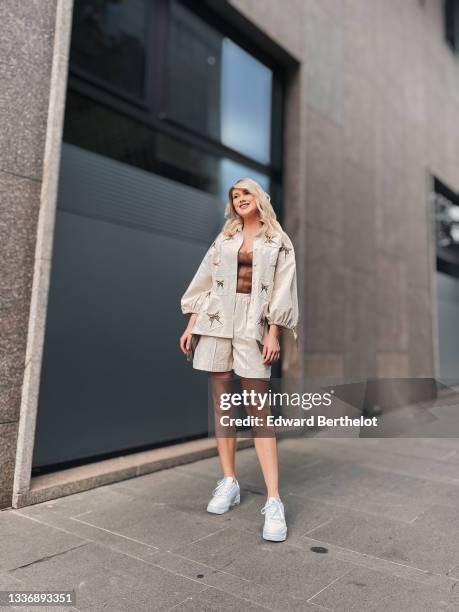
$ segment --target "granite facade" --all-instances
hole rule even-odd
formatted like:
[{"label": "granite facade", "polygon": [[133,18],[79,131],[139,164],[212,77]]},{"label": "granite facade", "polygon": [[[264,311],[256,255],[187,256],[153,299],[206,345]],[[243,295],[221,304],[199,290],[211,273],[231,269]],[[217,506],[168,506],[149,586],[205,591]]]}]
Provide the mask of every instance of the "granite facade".
[{"label": "granite facade", "polygon": [[56,4],[55,0],[33,0],[23,3],[12,0],[5,0],[0,3],[0,118],[0,257],[3,265],[0,280],[0,508],[11,506],[18,436],[19,418],[26,364],[26,348],[28,336],[38,219],[40,210],[43,169],[52,68]]}]

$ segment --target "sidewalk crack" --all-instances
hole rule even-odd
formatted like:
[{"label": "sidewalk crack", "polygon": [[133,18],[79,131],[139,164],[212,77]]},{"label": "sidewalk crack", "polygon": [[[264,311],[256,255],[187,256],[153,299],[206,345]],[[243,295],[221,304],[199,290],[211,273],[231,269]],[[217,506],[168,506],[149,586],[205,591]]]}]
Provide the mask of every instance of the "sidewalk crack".
[{"label": "sidewalk crack", "polygon": [[79,545],[63,551],[53,554],[44,556],[29,563],[8,570],[9,572],[13,572],[19,569],[22,569],[47,560],[52,558],[66,554],[72,551],[88,545],[89,543],[85,542],[85,543]]}]

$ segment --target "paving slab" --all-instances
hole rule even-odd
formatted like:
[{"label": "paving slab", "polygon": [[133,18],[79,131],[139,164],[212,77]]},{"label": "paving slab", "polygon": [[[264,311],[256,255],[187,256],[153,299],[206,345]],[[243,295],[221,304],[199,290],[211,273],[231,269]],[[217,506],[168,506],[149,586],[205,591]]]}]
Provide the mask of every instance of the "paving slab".
[{"label": "paving slab", "polygon": [[38,562],[48,557],[65,555],[68,551],[86,545],[86,540],[72,534],[56,530],[46,525],[29,520],[14,513],[14,512],[0,512],[0,540],[1,544],[0,565],[0,570],[10,571],[18,567]]},{"label": "paving slab", "polygon": [[455,590],[459,584],[459,580],[453,577],[434,573],[411,566],[395,562],[369,554],[365,554],[319,540],[308,536],[305,536],[292,542],[292,545],[305,549],[310,549],[313,547],[319,547],[324,548],[331,557],[348,562],[353,565],[368,568],[392,576],[400,577],[430,588],[446,595]]},{"label": "paving slab", "polygon": [[269,608],[254,604],[251,602],[227,593],[218,590],[210,587],[198,593],[196,596],[189,598],[174,608],[176,610],[182,610],[201,612],[204,610],[211,610],[214,612],[239,612],[242,610],[249,612],[253,612],[263,610],[269,610]]},{"label": "paving slab", "polygon": [[415,526],[424,527],[440,532],[444,535],[451,536],[456,540],[459,536],[459,514],[458,509],[451,506],[436,504],[431,505],[416,517],[413,523]]},{"label": "paving slab", "polygon": [[308,550],[302,550],[285,543],[265,542],[261,536],[234,528],[229,528],[199,541],[176,550],[183,557],[200,562],[250,580],[261,586],[267,585],[305,601],[336,579],[349,571],[352,566],[348,563],[316,554]]},{"label": "paving slab", "polygon": [[[324,456],[343,462],[351,462],[355,464],[367,465],[369,461],[373,469],[415,476],[422,474],[424,479],[429,480],[459,485],[457,465],[445,461],[425,458],[421,456],[406,455],[402,456],[398,453],[379,451],[375,449],[371,449],[364,445],[344,443],[339,439],[328,440],[313,438],[311,442],[311,449],[320,458]],[[400,444],[403,449],[404,439],[400,439]]]},{"label": "paving slab", "polygon": [[459,564],[459,549],[457,545],[457,539],[449,534],[444,534],[440,530],[427,528],[420,526],[413,525],[406,528],[397,540],[392,539],[381,553],[382,557],[398,563],[403,563],[439,574],[450,575]]},{"label": "paving slab", "polygon": [[47,590],[67,590],[74,589],[76,593],[76,607],[81,610],[109,609],[129,609],[116,607],[120,601],[122,606],[130,599],[140,597],[156,602],[153,609],[166,610],[202,589],[202,585],[197,581],[183,577],[127,555],[122,554],[95,543],[90,543],[83,547],[69,551],[66,555],[45,559],[40,563],[12,570],[12,575],[26,584],[28,589],[41,590],[46,585]]},{"label": "paving slab", "polygon": [[[360,466],[346,464],[327,474],[313,473],[315,469],[322,466],[313,466],[308,474],[307,481],[300,482],[299,477],[294,477],[294,484],[289,477],[288,490],[294,495],[308,498],[334,505],[366,512],[373,515],[390,518],[401,521],[410,522],[433,503],[431,499],[419,498],[409,495],[409,490],[414,485],[405,476],[397,491],[388,490],[386,474]],[[389,487],[394,488],[395,483],[391,482]]]},{"label": "paving slab", "polygon": [[388,548],[389,542],[397,542],[410,525],[398,521],[369,515],[362,512],[341,508],[335,510],[335,514],[330,520],[308,532],[308,536],[365,554],[370,554],[381,557],[383,551]]},{"label": "paving slab", "polygon": [[236,576],[225,569],[219,570],[203,563],[188,559],[177,553],[161,553],[155,557],[154,563],[161,567],[191,578],[198,579],[204,584],[211,586],[225,593],[235,594],[243,600],[258,604],[272,610],[295,612],[299,610],[309,612],[318,608],[309,604],[303,599],[292,596],[288,591],[276,589],[269,585],[261,585],[244,577]]},{"label": "paving slab", "polygon": [[89,525],[154,546],[166,549],[172,549],[185,543],[194,541],[213,533],[221,527],[215,523],[214,518],[204,512],[198,517],[175,509],[163,503],[147,502],[143,500],[134,500],[120,504],[115,508],[100,511],[94,510],[79,519]]},{"label": "paving slab", "polygon": [[99,528],[89,524],[84,521],[85,513],[79,517],[69,517],[60,513],[56,510],[43,507],[42,503],[19,511],[22,515],[27,517],[31,520],[39,522],[64,532],[72,534],[84,539],[89,542],[96,542],[104,545],[123,554],[129,555],[149,561],[159,550],[159,548],[123,535]]},{"label": "paving slab", "polygon": [[409,580],[389,575],[366,568],[359,567],[354,569],[325,589],[315,597],[311,601],[333,610],[355,610],[378,611],[399,610],[416,612],[446,610],[453,612],[455,605],[451,598],[446,598],[444,594],[440,592],[436,593],[430,588]]}]

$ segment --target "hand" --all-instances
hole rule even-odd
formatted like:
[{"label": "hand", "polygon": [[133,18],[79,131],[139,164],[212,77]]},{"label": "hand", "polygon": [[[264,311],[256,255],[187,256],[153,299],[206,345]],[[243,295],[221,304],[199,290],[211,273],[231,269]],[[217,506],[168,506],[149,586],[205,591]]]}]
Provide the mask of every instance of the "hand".
[{"label": "hand", "polygon": [[185,355],[187,355],[190,353],[191,343],[192,333],[188,327],[187,327],[184,332],[180,338],[180,348]]},{"label": "hand", "polygon": [[280,356],[280,346],[276,335],[268,334],[265,341],[262,354],[263,360],[263,364],[269,365],[278,360]]}]

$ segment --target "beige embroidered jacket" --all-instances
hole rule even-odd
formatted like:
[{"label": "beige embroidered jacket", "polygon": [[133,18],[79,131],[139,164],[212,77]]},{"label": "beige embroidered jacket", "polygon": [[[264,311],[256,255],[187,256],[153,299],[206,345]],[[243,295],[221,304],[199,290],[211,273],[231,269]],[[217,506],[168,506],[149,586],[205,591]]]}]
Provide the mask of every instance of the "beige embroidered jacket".
[{"label": "beige embroidered jacket", "polygon": [[[295,254],[292,242],[284,231],[267,234],[262,228],[253,240],[252,290],[248,314],[248,335],[263,344],[269,324],[275,324],[291,330],[297,343],[297,328],[299,316]],[[199,313],[191,332],[197,334],[229,338],[233,337],[233,318],[237,284],[238,252],[243,242],[243,234],[241,226],[230,238],[221,232],[209,248],[192,280],[181,299],[182,314]]]}]

